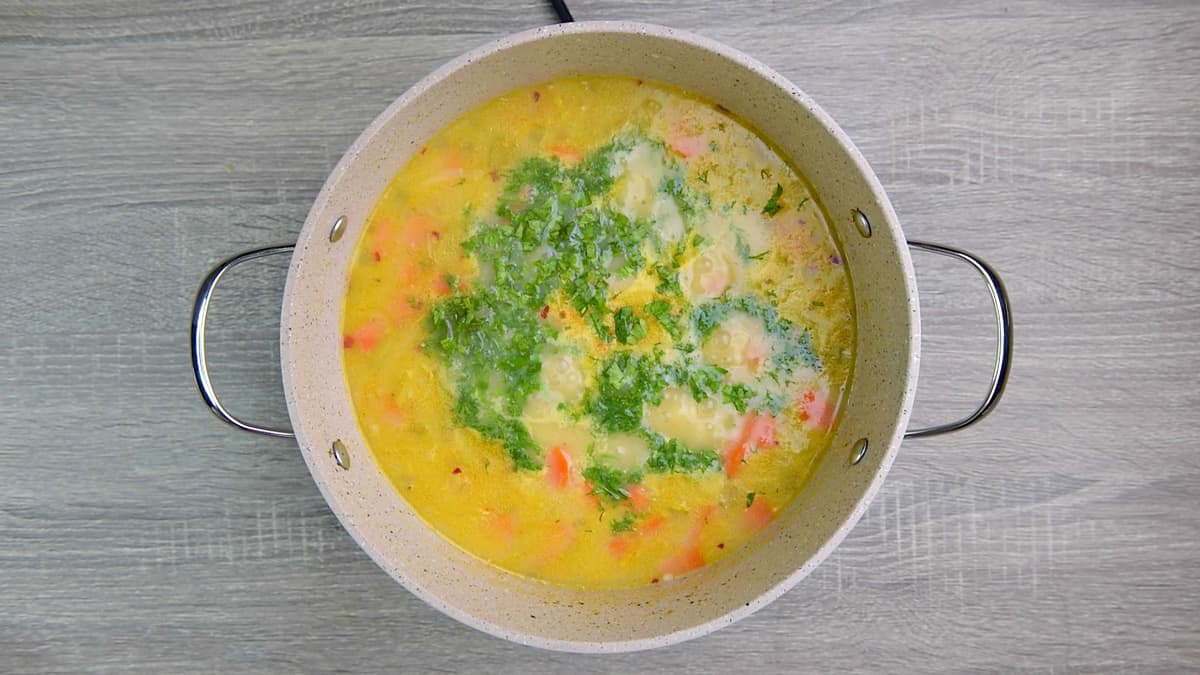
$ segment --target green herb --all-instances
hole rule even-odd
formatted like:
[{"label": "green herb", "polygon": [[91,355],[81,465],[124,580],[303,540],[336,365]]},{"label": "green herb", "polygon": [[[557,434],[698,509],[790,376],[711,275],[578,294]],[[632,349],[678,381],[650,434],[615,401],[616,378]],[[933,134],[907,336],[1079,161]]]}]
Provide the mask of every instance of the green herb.
[{"label": "green herb", "polygon": [[625,471],[601,465],[593,465],[584,470],[582,476],[592,484],[592,494],[604,496],[616,501],[620,501],[629,498],[628,485],[638,483],[643,479],[640,471]]},{"label": "green herb", "polygon": [[617,351],[607,357],[600,368],[597,378],[597,386],[585,396],[584,411],[594,418],[598,429],[607,433],[636,430],[640,425],[645,403],[658,404],[662,399],[661,392],[668,385],[663,369],[657,358],[625,351]]},{"label": "green herb", "polygon": [[662,299],[658,299],[646,304],[643,308],[646,314],[656,319],[673,340],[679,340],[682,335],[682,329],[676,316],[672,314],[672,309],[670,303]]},{"label": "green herb", "polygon": [[634,528],[635,516],[631,513],[626,513],[622,518],[611,521],[610,525],[611,531],[615,534],[630,531]]},{"label": "green herb", "polygon": [[716,365],[693,362],[678,364],[671,370],[670,376],[673,384],[686,386],[696,402],[701,402],[721,390],[724,377],[728,371]]},{"label": "green herb", "polygon": [[739,383],[725,386],[722,392],[724,401],[735,408],[738,413],[744,413],[749,406],[750,402],[757,394],[747,385]]},{"label": "green herb", "polygon": [[748,260],[760,260],[764,258],[769,254],[769,250],[765,250],[757,254],[748,256]]},{"label": "green herb", "polygon": [[710,140],[709,145],[709,149],[713,152],[717,152],[719,149],[719,145],[714,141]]},{"label": "green herb", "polygon": [[683,292],[679,282],[677,270],[670,267],[662,263],[656,263],[654,269],[661,282],[656,286],[656,291],[663,294],[682,296]]},{"label": "green herb", "polygon": [[750,250],[748,245],[743,238],[740,231],[735,231],[735,253],[741,258],[743,262],[748,261],[750,257]]},{"label": "green herb", "polygon": [[774,192],[762,210],[762,213],[773,216],[783,208],[778,201],[782,195],[783,189],[781,185],[777,183]]},{"label": "green herb", "polygon": [[755,491],[747,493],[745,502],[746,508],[750,508],[755,500],[756,495]]},{"label": "green herb", "polygon": [[643,434],[651,447],[651,453],[646,463],[647,469],[658,474],[668,472],[685,473],[720,470],[721,466],[720,459],[716,452],[708,449],[694,450],[688,448],[676,438],[668,439],[654,432],[643,430]]},{"label": "green herb", "polygon": [[630,307],[621,307],[614,315],[614,327],[617,341],[623,344],[632,344],[638,342],[646,336],[648,329],[645,321],[635,315]]}]

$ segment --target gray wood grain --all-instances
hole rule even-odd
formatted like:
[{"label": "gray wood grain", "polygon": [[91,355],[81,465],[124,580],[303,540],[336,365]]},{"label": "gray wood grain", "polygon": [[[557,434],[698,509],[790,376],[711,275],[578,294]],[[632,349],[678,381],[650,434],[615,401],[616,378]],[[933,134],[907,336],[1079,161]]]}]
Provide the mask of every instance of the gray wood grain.
[{"label": "gray wood grain", "polygon": [[[841,122],[881,175],[910,236],[974,249],[1001,270],[1013,296],[1018,351],[1008,395],[994,415],[967,433],[906,443],[884,489],[852,536],[810,578],[761,613],[704,639],[655,652],[604,658],[538,652],[480,635],[427,608],[376,568],[341,529],[316,491],[294,444],[237,434],[212,418],[195,395],[186,349],[190,305],[199,279],[215,261],[240,249],[294,238],[316,192],[345,147],[384,106],[435,66],[489,39],[553,20],[544,3],[209,0],[77,2],[0,0],[0,582],[0,671],[477,671],[520,672],[665,670],[866,671],[1184,671],[1200,664],[1200,434],[1195,425],[1200,398],[1200,5],[1165,1],[947,3],[925,0],[754,3],[753,9],[694,1],[572,2],[576,18],[650,20],[700,32],[755,55],[800,85]],[[969,270],[923,255],[917,261],[926,330],[918,422],[943,420],[970,407],[989,373],[989,308]],[[282,263],[267,263],[229,280],[213,319],[215,375],[231,405],[256,420],[284,421],[275,342]]]}]

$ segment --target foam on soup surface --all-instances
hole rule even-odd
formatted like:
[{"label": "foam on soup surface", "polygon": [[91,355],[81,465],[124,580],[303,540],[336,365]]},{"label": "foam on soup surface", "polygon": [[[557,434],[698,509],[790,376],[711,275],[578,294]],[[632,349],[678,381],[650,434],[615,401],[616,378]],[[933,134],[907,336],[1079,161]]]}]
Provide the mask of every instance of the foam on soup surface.
[{"label": "foam on soup surface", "polygon": [[850,281],[834,238],[807,184],[773,149],[721,108],[672,87],[621,77],[582,77],[555,80],[510,92],[469,112],[432,137],[397,175],[373,211],[353,257],[343,321],[347,381],[359,424],[378,462],[405,500],[434,529],[468,552],[515,573],[576,587],[613,588],[667,582],[736,551],[791,504],[829,443],[852,372],[855,329]]}]

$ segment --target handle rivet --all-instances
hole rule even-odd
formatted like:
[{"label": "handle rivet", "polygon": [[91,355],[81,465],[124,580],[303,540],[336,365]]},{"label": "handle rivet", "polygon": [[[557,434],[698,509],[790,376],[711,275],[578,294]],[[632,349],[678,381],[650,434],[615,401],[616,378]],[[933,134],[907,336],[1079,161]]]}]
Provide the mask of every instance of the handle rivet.
[{"label": "handle rivet", "polygon": [[851,450],[849,461],[850,465],[853,466],[859,464],[864,458],[868,449],[869,443],[867,438],[860,438],[854,445]]},{"label": "handle rivet", "polygon": [[335,242],[339,241],[345,232],[347,220],[345,216],[341,214],[335,221],[331,229],[329,236],[329,242]]},{"label": "handle rivet", "polygon": [[351,465],[349,451],[340,439],[333,442],[330,453],[338,466],[344,470],[349,470]]},{"label": "handle rivet", "polygon": [[871,237],[873,232],[872,226],[866,215],[861,210],[857,208],[853,210],[853,216],[856,227],[861,235],[865,238]]}]

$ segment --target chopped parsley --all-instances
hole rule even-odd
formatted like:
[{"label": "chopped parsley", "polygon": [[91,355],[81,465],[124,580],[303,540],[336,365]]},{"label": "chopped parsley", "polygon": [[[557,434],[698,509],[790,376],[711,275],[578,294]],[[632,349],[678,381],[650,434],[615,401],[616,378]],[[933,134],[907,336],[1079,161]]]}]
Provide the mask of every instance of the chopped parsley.
[{"label": "chopped parsley", "polygon": [[773,193],[766,204],[762,209],[761,213],[772,216],[776,215],[779,211],[783,208],[779,201],[783,191],[782,185],[777,183]]},{"label": "chopped parsley", "polygon": [[645,320],[635,315],[630,307],[622,307],[614,314],[614,328],[617,341],[623,344],[633,344],[646,337],[648,329]]},{"label": "chopped parsley", "polygon": [[611,520],[610,528],[613,534],[631,531],[633,529],[635,521],[635,516],[631,513],[626,513],[625,515],[618,519]]},{"label": "chopped parsley", "polygon": [[[453,387],[454,421],[497,443],[507,453],[515,469],[533,471],[542,467],[542,449],[521,420],[528,402],[541,387],[542,353],[561,339],[555,321],[547,321],[548,307],[569,306],[606,346],[581,400],[558,402],[558,409],[575,419],[586,419],[598,434],[635,433],[645,438],[651,451],[644,468],[654,473],[720,471],[721,459],[712,448],[692,448],[648,429],[643,423],[644,408],[660,404],[666,387],[681,387],[698,403],[713,398],[743,414],[750,410],[777,413],[789,402],[786,387],[762,382],[730,383],[726,369],[705,361],[697,346],[736,311],[758,319],[773,340],[772,367],[786,376],[800,363],[819,369],[810,332],[781,317],[769,299],[754,295],[726,296],[692,306],[680,285],[679,273],[686,257],[711,241],[691,228],[711,205],[710,194],[687,182],[685,169],[666,154],[662,142],[626,132],[569,167],[555,157],[528,157],[507,172],[494,213],[480,215],[461,248],[481,265],[481,280],[467,284],[451,274],[443,277],[451,295],[432,304],[427,315],[428,338],[423,344],[446,365]],[[675,203],[686,222],[683,239],[664,242],[651,222],[621,213],[612,194],[622,156],[638,143],[647,143],[663,152],[668,171],[658,189]],[[618,501],[628,498],[628,485],[641,481],[642,471],[625,471],[597,464],[582,472],[596,494]],[[657,277],[656,298],[642,305],[609,307],[610,280],[647,273]],[[671,339],[649,351],[629,349],[648,338],[652,318]],[[745,262],[767,256],[767,250],[754,255],[740,232],[735,232],[735,253]],[[782,187],[779,183],[761,213],[773,215],[781,210]],[[614,533],[633,527],[632,513],[612,522]],[[673,350],[670,362],[664,360],[664,349]]]},{"label": "chopped parsley", "polygon": [[592,484],[592,494],[603,496],[615,501],[620,501],[629,498],[628,485],[639,483],[642,479],[642,473],[638,471],[625,471],[602,465],[593,465],[583,471],[583,478]]},{"label": "chopped parsley", "polygon": [[584,411],[593,417],[596,427],[601,431],[609,433],[634,431],[641,425],[644,403],[657,404],[662,400],[661,392],[667,385],[666,373],[659,359],[649,355],[636,354],[628,351],[617,351],[608,356],[601,365],[597,378],[597,386],[585,396]]},{"label": "chopped parsley", "polygon": [[745,503],[746,508],[750,508],[754,502],[756,497],[756,492],[748,492],[746,496]]},{"label": "chopped parsley", "polygon": [[680,325],[679,318],[673,313],[671,304],[665,300],[661,299],[657,299],[646,304],[643,309],[646,314],[654,318],[663,328],[673,340],[678,341],[682,336],[682,329]]},{"label": "chopped parsley", "polygon": [[651,431],[642,431],[651,447],[651,453],[646,463],[647,468],[654,473],[677,472],[687,473],[705,471],[718,471],[721,467],[720,460],[716,452],[710,449],[694,450],[687,447],[677,439],[673,438],[668,439]]}]

